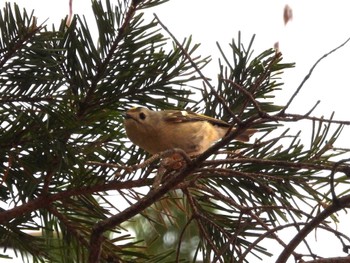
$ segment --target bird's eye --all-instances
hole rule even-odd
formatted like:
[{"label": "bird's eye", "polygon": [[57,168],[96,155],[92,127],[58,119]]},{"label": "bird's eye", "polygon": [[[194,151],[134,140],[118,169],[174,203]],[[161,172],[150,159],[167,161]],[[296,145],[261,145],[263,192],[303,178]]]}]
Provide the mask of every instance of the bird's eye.
[{"label": "bird's eye", "polygon": [[144,120],[146,117],[146,115],[142,112],[139,114],[139,118],[142,120]]}]

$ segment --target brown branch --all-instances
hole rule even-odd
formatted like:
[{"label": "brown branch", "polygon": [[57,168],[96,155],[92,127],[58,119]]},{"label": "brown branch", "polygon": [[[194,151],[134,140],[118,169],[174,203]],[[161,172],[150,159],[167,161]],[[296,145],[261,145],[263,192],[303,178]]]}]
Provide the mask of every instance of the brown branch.
[{"label": "brown branch", "polygon": [[349,263],[350,261],[350,256],[346,256],[348,257],[338,257],[322,258],[309,261],[303,261],[300,263]]},{"label": "brown branch", "polygon": [[[286,228],[295,227],[297,224],[299,227],[308,224],[304,222],[298,222],[296,223],[290,223],[285,225],[281,225],[274,227],[274,228],[267,231],[261,235],[255,240],[251,243],[240,257],[238,261],[236,262],[243,263],[245,259],[249,252],[255,248],[261,241],[268,237],[274,232],[275,232],[286,229]],[[340,235],[345,239],[349,241],[350,241],[350,239],[345,235],[327,226],[322,225],[318,225],[317,227],[325,230],[331,232],[336,235]]]},{"label": "brown branch", "polygon": [[[9,221],[24,214],[29,213],[38,209],[43,208],[50,206],[53,202],[83,194],[90,194],[103,191],[114,190],[129,189],[134,187],[149,186],[153,184],[153,179],[138,179],[140,180],[128,181],[124,182],[116,181],[107,182],[106,184],[85,187],[81,187],[72,189],[54,194],[47,193],[35,199],[6,211],[0,212],[0,224],[4,224]],[[140,168],[144,167],[145,163],[147,165],[156,160],[161,155],[154,155],[143,163],[137,165],[131,166],[123,166],[115,164],[105,164],[94,162],[87,162],[90,164],[105,166],[116,168],[122,168],[130,172]],[[45,183],[44,192],[45,193],[45,189],[49,187],[48,183]]]},{"label": "brown branch", "polygon": [[304,240],[309,233],[320,225],[326,218],[330,216],[336,212],[345,208],[350,208],[350,195],[346,195],[338,199],[330,205],[324,210],[316,216],[309,222],[299,231],[285,248],[279,256],[276,263],[286,263],[289,257],[295,250],[302,240]]},{"label": "brown branch", "polygon": [[113,190],[129,189],[135,187],[149,186],[153,184],[153,179],[142,179],[131,181],[122,182],[116,181],[109,182],[105,184],[85,187],[81,187],[72,189],[54,194],[49,194],[45,196],[41,196],[35,199],[6,211],[0,212],[0,224],[5,224],[13,219],[29,213],[36,210],[49,207],[53,202],[69,198],[75,196],[86,194],[92,194],[98,192]]},{"label": "brown branch", "polygon": [[[306,120],[304,119],[315,121],[331,123],[333,124],[350,125],[350,121],[337,120],[322,118],[324,117],[317,117],[304,115],[296,114],[292,114],[286,113],[282,115],[280,114],[279,113],[277,117],[281,117],[283,118],[278,118],[278,120],[293,122],[301,120]],[[272,118],[274,118],[273,116]]]},{"label": "brown branch", "polygon": [[44,101],[51,102],[56,100],[51,96],[43,97],[37,97],[19,96],[14,97],[12,96],[2,96],[0,99],[0,103],[18,102],[25,102],[29,103],[36,102],[40,102]]}]

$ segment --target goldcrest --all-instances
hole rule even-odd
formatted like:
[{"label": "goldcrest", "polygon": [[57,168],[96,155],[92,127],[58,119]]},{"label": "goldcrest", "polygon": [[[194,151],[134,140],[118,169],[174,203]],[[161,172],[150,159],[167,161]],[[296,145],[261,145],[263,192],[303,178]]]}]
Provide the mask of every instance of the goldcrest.
[{"label": "goldcrest", "polygon": [[[187,154],[191,156],[200,154],[209,148],[215,142],[225,136],[230,126],[227,122],[206,116],[186,111],[174,110],[154,111],[141,107],[137,107],[129,110],[124,114],[125,118],[124,122],[126,133],[129,138],[132,142],[151,154],[155,154],[169,149],[178,148],[184,150]],[[257,130],[249,129],[239,135],[234,139],[242,141],[249,141],[249,137]]]}]

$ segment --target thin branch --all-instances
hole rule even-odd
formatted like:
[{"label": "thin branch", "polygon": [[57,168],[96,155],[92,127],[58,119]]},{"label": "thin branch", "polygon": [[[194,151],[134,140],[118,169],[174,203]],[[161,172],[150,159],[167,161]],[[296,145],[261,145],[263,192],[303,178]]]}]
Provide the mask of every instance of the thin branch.
[{"label": "thin branch", "polygon": [[330,216],[336,212],[345,208],[350,208],[350,194],[337,199],[337,202],[334,202],[319,214],[316,216],[309,222],[299,231],[285,248],[279,256],[276,263],[286,263],[289,257],[295,250],[302,240],[304,240],[309,233],[320,225],[326,218]]},{"label": "thin branch", "polygon": [[[245,259],[248,254],[263,240],[271,235],[275,232],[282,230],[289,227],[294,227],[295,225],[295,223],[289,223],[291,224],[281,225],[280,225],[269,230],[268,230],[261,235],[255,240],[251,243],[240,257],[237,262],[240,263],[244,262]],[[304,223],[297,223],[300,225],[306,224]]]},{"label": "thin branch", "polygon": [[[286,203],[284,199],[280,197],[276,196],[274,197],[278,199],[281,204],[281,205],[285,207],[285,210],[286,212],[289,216],[294,224],[295,227],[298,233],[300,230],[300,225],[295,218],[294,214],[292,213],[293,209],[288,209],[290,205],[288,203],[286,206],[285,202]],[[312,251],[312,250],[307,240],[305,239],[304,238],[303,242],[308,251],[309,251],[310,255],[313,254]],[[306,215],[307,219],[310,219],[311,215]],[[300,214],[303,214],[303,212],[299,212],[298,218],[300,218]]]},{"label": "thin branch", "polygon": [[37,97],[19,96],[14,97],[12,96],[2,96],[0,99],[0,103],[18,102],[25,102],[29,103],[36,102],[43,102],[41,101],[50,102],[55,101],[55,100],[52,96],[42,97]]},{"label": "thin branch", "polygon": [[179,240],[177,246],[176,253],[176,257],[175,262],[178,263],[180,262],[180,257],[179,259],[181,247],[182,241],[182,239],[184,235],[187,228],[191,223],[194,218],[193,215],[186,223],[183,228],[179,236]]},{"label": "thin branch", "polygon": [[[293,122],[301,120],[306,120],[304,119],[315,121],[327,122],[328,123],[346,125],[350,125],[350,121],[337,120],[322,118],[324,117],[317,117],[305,115],[293,114],[286,114],[288,113],[281,115],[280,113],[275,116],[271,116],[272,119],[276,118],[276,120],[283,121]],[[283,116],[281,119],[280,116]]]},{"label": "thin branch", "polygon": [[39,209],[46,208],[52,204],[53,202],[61,200],[80,195],[88,194],[92,194],[98,192],[113,190],[128,189],[135,187],[149,186],[153,184],[153,179],[142,179],[131,181],[122,182],[118,181],[112,181],[105,184],[85,187],[80,187],[71,189],[66,191],[53,194],[49,194],[45,196],[41,196],[36,199],[27,202],[13,208],[12,209],[0,212],[0,224],[5,224],[11,220],[19,217],[23,215]]},{"label": "thin branch", "polygon": [[322,258],[309,261],[303,261],[303,263],[349,263],[350,261],[350,256],[346,256],[348,257],[338,257]]},{"label": "thin branch", "polygon": [[232,117],[235,121],[236,123],[240,124],[240,120],[231,110],[226,103],[226,102],[218,93],[214,87],[204,75],[201,71],[200,69],[185,49],[172,33],[170,31],[161,21],[155,13],[154,15],[155,17],[158,22],[162,27],[171,37],[178,47],[179,47],[186,58],[191,64],[191,65],[196,71],[204,82],[210,89],[212,93],[215,97],[222,105],[227,112],[229,112]]},{"label": "thin branch", "polygon": [[[205,161],[205,165],[210,165],[233,164],[259,164],[269,166],[273,166],[291,168],[300,169],[319,170],[317,171],[327,170],[331,171],[333,169],[337,172],[341,172],[349,176],[350,174],[350,165],[344,165],[340,164],[335,167],[333,163],[314,164],[306,162],[297,162],[299,163],[289,161],[273,160],[266,159],[250,158],[236,158],[232,159],[230,158],[219,160],[209,160]],[[269,175],[262,174],[262,176],[266,176],[269,177]],[[282,180],[286,178],[281,177]],[[276,178],[275,176],[272,178]]]},{"label": "thin branch", "polygon": [[311,68],[309,72],[304,78],[300,85],[299,85],[297,89],[293,94],[290,99],[285,106],[280,112],[280,115],[284,115],[287,109],[293,101],[300,91],[308,79],[309,79],[317,65],[324,59],[329,55],[336,51],[347,44],[350,40],[350,38],[347,39],[347,40],[337,47],[323,55],[323,56],[316,61],[316,62]]},{"label": "thin branch", "polygon": [[[296,225],[301,226],[308,224],[304,222],[299,222],[297,223],[291,223],[274,227],[274,228],[267,231],[261,235],[253,242],[249,245],[249,246],[240,257],[238,261],[236,262],[242,263],[245,259],[248,254],[263,240],[268,237],[274,232],[275,232],[286,229],[291,227],[295,227]],[[348,237],[341,233],[327,226],[321,225],[321,224],[317,226],[319,227],[318,228],[324,229],[323,230],[331,232],[337,236],[340,235],[345,239],[349,241],[350,241]]]}]

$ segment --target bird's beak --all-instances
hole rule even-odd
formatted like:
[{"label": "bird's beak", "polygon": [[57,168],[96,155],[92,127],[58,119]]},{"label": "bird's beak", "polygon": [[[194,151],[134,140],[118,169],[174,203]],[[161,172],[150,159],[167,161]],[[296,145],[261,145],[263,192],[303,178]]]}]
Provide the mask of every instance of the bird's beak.
[{"label": "bird's beak", "polygon": [[138,119],[136,119],[133,115],[128,113],[124,113],[123,116],[125,120],[132,120],[138,122],[139,122]]},{"label": "bird's beak", "polygon": [[125,119],[129,119],[133,117],[129,114],[127,113],[124,113],[123,116]]}]

